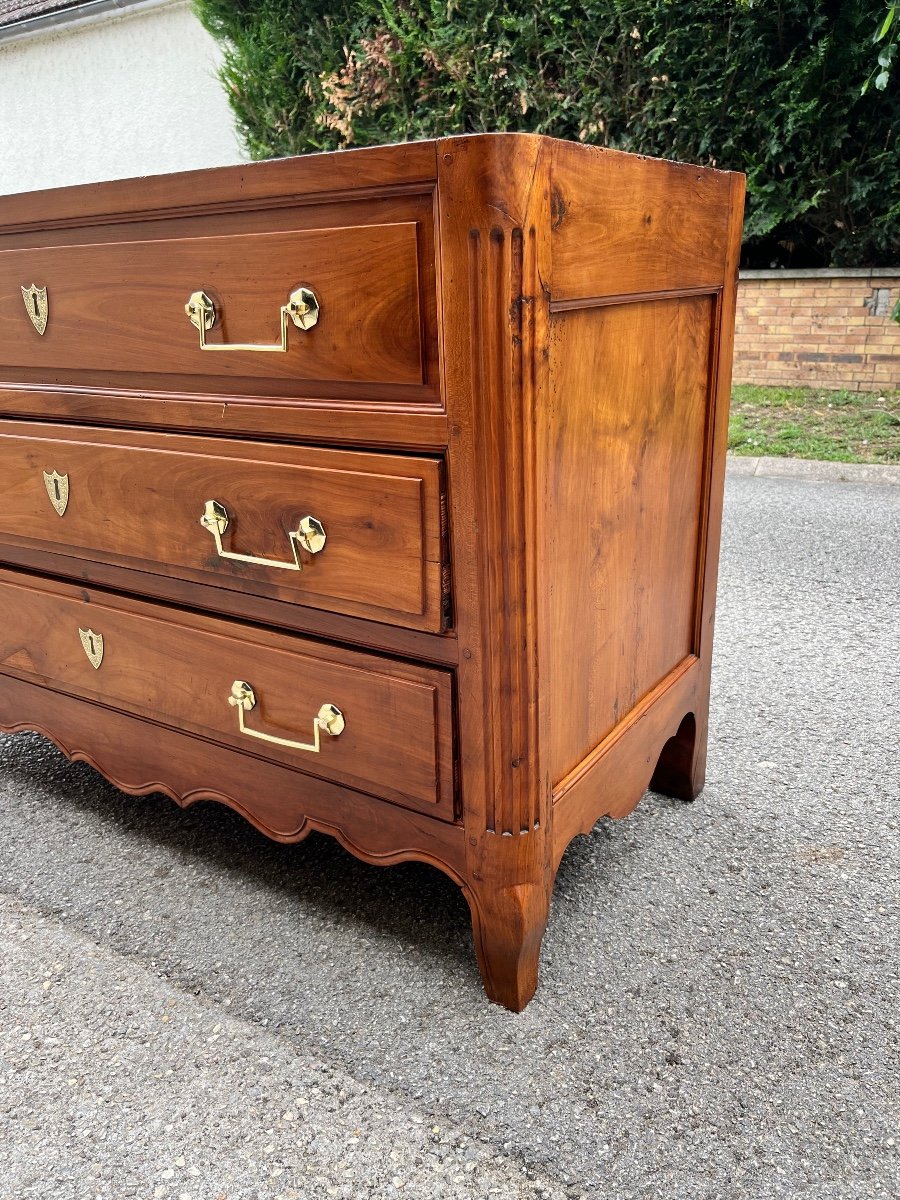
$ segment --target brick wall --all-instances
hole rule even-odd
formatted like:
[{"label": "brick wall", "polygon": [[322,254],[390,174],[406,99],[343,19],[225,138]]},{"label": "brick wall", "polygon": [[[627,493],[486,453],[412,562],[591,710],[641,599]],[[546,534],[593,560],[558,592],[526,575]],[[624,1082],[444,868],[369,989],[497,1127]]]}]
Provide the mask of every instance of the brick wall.
[{"label": "brick wall", "polygon": [[805,386],[862,391],[880,391],[900,388],[900,325],[889,316],[900,294],[900,269],[764,271],[741,271],[738,293],[735,341],[734,382],[741,383]]}]

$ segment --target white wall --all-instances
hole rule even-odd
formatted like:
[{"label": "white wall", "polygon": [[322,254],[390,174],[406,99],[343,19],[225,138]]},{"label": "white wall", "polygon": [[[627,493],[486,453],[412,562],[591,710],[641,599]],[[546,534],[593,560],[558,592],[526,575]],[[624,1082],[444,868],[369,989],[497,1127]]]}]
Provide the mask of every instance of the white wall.
[{"label": "white wall", "polygon": [[235,133],[232,114],[216,74],[219,49],[183,0],[175,1],[50,30],[19,40],[0,42],[0,194],[85,182],[234,163],[245,159]]}]

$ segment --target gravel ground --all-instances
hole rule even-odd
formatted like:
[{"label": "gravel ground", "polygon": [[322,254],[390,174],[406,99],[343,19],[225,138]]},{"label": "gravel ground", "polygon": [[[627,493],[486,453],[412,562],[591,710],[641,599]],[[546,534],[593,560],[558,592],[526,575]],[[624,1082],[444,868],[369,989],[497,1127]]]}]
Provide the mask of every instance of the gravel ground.
[{"label": "gravel ground", "polygon": [[163,798],[129,799],[31,734],[0,739],[0,1198],[268,1200],[283,1197],[477,1196],[694,1199],[768,1197],[838,1200],[900,1196],[898,1151],[898,727],[900,487],[732,474],[727,492],[708,787],[692,806],[650,795],[625,822],[604,821],[568,850],[558,878],[537,998],[519,1017],[489,1004],[480,990],[464,901],[447,878],[422,866],[367,868],[322,836],[290,848],[268,843],[228,810],[202,804],[184,813]]}]

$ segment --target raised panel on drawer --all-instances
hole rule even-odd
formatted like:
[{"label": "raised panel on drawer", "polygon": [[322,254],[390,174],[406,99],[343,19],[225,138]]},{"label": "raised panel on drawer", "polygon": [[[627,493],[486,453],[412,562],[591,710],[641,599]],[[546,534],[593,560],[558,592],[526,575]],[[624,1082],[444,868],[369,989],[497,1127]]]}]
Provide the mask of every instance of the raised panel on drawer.
[{"label": "raised panel on drawer", "polygon": [[[313,381],[411,386],[423,384],[424,366],[416,221],[344,227],[216,235],[173,236],[71,245],[39,245],[0,250],[0,361],[5,367],[52,373],[95,372],[107,376],[105,387],[128,386],[128,376],[172,377],[179,390],[210,390],[211,378],[252,380],[254,392],[269,393],[288,381],[307,386]],[[201,351],[198,332],[184,310],[191,294],[203,290],[214,301],[218,320],[207,336],[209,343],[278,343],[281,307],[300,285],[313,289],[321,306],[317,324],[306,332],[289,323],[287,353]],[[43,336],[32,326],[20,289],[33,285],[47,288],[48,318]]]},{"label": "raised panel on drawer", "polygon": [[[0,472],[5,499],[0,509],[0,540],[69,555],[80,575],[86,560],[114,564],[409,627],[439,632],[442,625],[441,463],[439,459],[190,437],[0,422]],[[326,531],[325,548],[315,555],[300,551],[301,571],[220,558],[212,535],[199,523],[207,500],[217,500],[228,512],[229,525],[222,536],[223,550],[293,564],[290,534],[307,514],[320,519]],[[65,476],[68,498],[63,517],[52,507],[44,473]]]},{"label": "raised panel on drawer", "polygon": [[[446,820],[453,820],[451,677],[449,672],[382,659],[232,622],[0,570],[0,603],[5,615],[0,630],[0,671],[146,718]],[[228,701],[236,679],[248,682],[256,693],[257,706],[244,717],[248,726],[268,735],[306,743],[312,738],[314,718],[323,704],[333,704],[342,711],[347,725],[339,737],[322,736],[319,754],[283,747],[240,733],[236,709]],[[99,668],[93,667],[82,645],[80,630],[103,638],[103,653]]]}]

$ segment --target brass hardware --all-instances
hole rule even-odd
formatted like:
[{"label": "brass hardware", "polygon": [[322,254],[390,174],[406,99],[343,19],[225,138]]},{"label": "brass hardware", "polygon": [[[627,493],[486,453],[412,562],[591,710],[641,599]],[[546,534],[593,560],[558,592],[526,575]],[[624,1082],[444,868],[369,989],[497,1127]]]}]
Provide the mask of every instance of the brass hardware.
[{"label": "brass hardware", "polygon": [[103,658],[104,650],[104,637],[90,629],[86,630],[79,628],[80,639],[84,650],[91,664],[95,669],[99,669]]},{"label": "brass hardware", "polygon": [[300,520],[296,537],[302,547],[312,554],[317,554],[324,548],[326,537],[325,531],[321,522],[313,516],[307,515]]},{"label": "brass hardware", "polygon": [[217,500],[206,500],[200,524],[212,533],[219,557],[236,561],[269,567],[300,571],[304,568],[298,553],[301,548],[312,554],[317,554],[323,549],[326,539],[324,527],[318,519],[309,515],[302,518],[298,529],[288,534],[293,556],[293,562],[268,559],[224,550],[222,544],[222,536],[228,527],[229,517],[226,508]]},{"label": "brass hardware", "polygon": [[33,283],[29,288],[20,285],[25,307],[33,325],[39,335],[44,335],[48,320],[48,287],[39,288]]},{"label": "brass hardware", "polygon": [[319,316],[319,303],[314,292],[307,287],[299,287],[291,293],[287,304],[280,308],[280,342],[272,344],[240,343],[207,343],[206,334],[216,323],[218,316],[213,302],[204,291],[193,292],[185,306],[185,310],[192,324],[198,329],[201,350],[224,351],[288,352],[288,320],[301,330],[309,330],[316,324]]},{"label": "brass hardware", "polygon": [[237,708],[239,729],[241,733],[277,745],[306,752],[319,753],[321,731],[332,737],[340,736],[346,726],[342,711],[330,703],[323,704],[313,722],[314,738],[313,743],[302,743],[257,731],[246,727],[244,717],[244,712],[249,712],[256,706],[256,697],[252,686],[245,681],[235,680],[228,701],[229,705]]},{"label": "brass hardware", "polygon": [[64,516],[67,507],[69,496],[69,482],[67,474],[61,475],[54,470],[50,473],[43,471],[43,478],[50,502],[60,517]]}]

